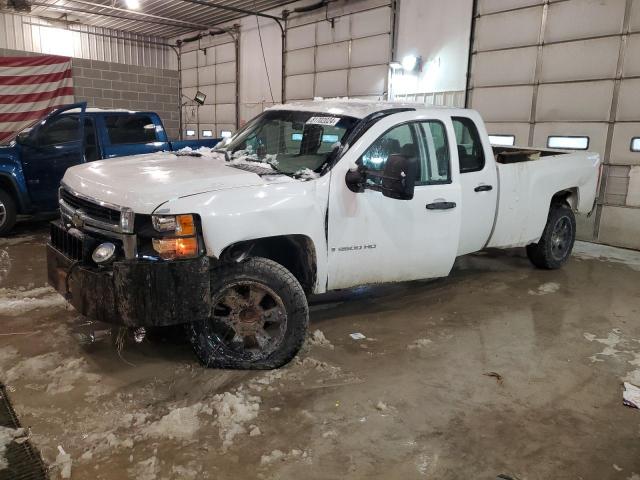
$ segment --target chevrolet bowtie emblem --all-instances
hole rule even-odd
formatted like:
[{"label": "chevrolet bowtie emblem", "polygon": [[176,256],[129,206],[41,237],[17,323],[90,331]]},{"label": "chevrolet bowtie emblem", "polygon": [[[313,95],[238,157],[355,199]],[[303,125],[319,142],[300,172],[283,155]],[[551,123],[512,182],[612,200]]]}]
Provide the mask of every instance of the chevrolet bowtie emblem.
[{"label": "chevrolet bowtie emblem", "polygon": [[71,222],[73,226],[79,229],[83,227],[84,226],[84,222],[81,216],[81,212],[74,212],[71,218]]}]

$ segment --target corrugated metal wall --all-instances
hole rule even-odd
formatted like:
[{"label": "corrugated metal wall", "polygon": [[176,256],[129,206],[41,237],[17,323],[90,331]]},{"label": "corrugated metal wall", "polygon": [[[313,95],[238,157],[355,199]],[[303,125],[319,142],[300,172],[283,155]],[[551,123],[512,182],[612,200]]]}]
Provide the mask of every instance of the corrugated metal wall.
[{"label": "corrugated metal wall", "polygon": [[[73,26],[66,29],[59,25],[34,17],[5,13],[0,13],[0,48],[40,53],[55,54],[95,60],[166,69],[175,68],[175,62],[170,62],[170,56],[175,56],[171,49],[146,42],[165,42],[163,38],[144,36],[97,27],[81,26]],[[118,36],[122,39],[109,38],[100,35]]]}]

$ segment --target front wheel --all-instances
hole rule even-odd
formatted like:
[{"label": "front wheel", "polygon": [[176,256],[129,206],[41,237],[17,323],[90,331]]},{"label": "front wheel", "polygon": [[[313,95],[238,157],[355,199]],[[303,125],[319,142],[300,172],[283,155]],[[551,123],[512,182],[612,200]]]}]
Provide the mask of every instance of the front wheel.
[{"label": "front wheel", "polygon": [[308,307],[305,294],[299,282],[289,271],[274,261],[256,256],[241,262],[224,264],[211,271],[212,312],[209,319],[192,323],[187,326],[188,335],[196,354],[201,362],[208,367],[243,369],[273,369],[288,363],[297,353],[305,340],[308,324]]},{"label": "front wheel", "polygon": [[574,214],[571,208],[566,204],[552,204],[543,233],[538,243],[528,245],[526,249],[528,257],[534,266],[543,269],[558,269],[568,260],[574,245],[576,233],[576,222]]},{"label": "front wheel", "polygon": [[1,236],[7,233],[12,229],[16,222],[16,205],[11,195],[0,188],[0,236]]}]

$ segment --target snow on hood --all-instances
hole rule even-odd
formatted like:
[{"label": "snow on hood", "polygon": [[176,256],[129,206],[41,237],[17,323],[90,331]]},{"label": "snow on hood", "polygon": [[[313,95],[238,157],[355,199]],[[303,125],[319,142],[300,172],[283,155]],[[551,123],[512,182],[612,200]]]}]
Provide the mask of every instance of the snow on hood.
[{"label": "snow on hood", "polygon": [[[187,147],[177,152],[161,152],[96,161],[68,168],[62,182],[77,192],[101,201],[132,208],[136,213],[151,213],[164,202],[189,195],[232,188],[257,186],[286,181],[295,181],[289,177],[281,175],[263,176],[236,168],[226,162],[223,154],[206,147],[193,150]],[[246,161],[241,155],[234,159],[233,164],[244,163],[272,168],[267,164]]]}]

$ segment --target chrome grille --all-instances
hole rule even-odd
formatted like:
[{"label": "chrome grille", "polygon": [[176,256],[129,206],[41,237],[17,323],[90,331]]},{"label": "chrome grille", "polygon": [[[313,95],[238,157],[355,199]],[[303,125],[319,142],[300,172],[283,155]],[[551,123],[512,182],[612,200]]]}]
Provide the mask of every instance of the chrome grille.
[{"label": "chrome grille", "polygon": [[119,225],[121,212],[117,210],[97,204],[73,194],[64,188],[60,189],[60,199],[66,203],[72,210],[80,210],[88,216],[94,219],[114,225]]}]

